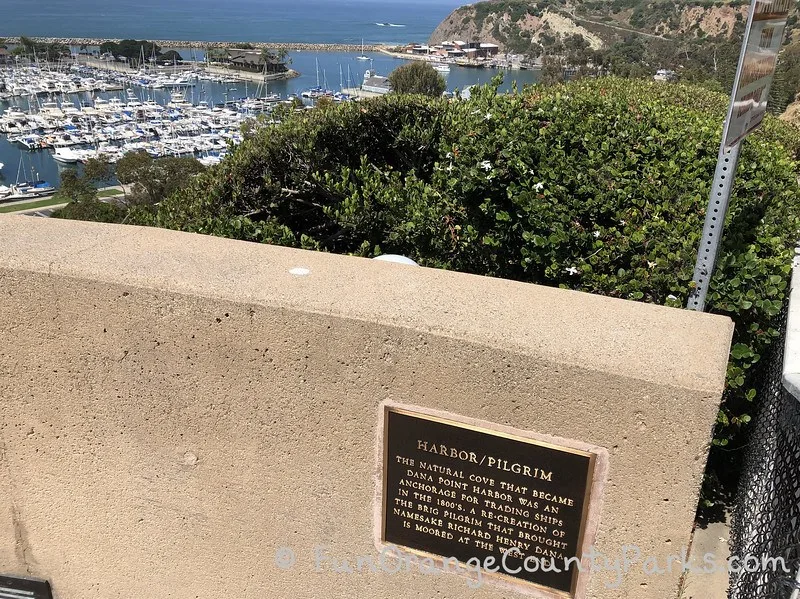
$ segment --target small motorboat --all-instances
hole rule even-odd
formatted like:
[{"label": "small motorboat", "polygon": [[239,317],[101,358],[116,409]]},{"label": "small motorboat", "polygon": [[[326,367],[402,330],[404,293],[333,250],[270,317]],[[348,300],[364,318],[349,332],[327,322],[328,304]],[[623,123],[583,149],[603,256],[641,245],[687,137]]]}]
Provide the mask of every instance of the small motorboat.
[{"label": "small motorboat", "polygon": [[80,160],[81,156],[79,153],[71,149],[59,147],[54,150],[53,159],[59,163],[68,164],[75,164]]}]

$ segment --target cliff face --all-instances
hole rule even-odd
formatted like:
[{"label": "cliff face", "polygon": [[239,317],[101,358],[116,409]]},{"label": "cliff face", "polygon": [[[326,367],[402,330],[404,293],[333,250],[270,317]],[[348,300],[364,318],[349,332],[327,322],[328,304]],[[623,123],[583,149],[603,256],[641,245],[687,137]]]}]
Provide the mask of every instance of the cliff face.
[{"label": "cliff face", "polygon": [[562,38],[576,34],[580,34],[593,49],[598,49],[604,46],[604,40],[599,36],[577,22],[569,16],[558,11],[549,9],[539,10],[535,3],[530,3],[530,11],[514,11],[507,8],[508,3],[486,2],[459,8],[452,13],[436,28],[430,39],[430,43],[435,45],[444,41],[461,40],[477,40],[498,44],[502,52],[527,53],[532,43],[546,45],[550,37]]},{"label": "cliff face", "polygon": [[533,54],[537,55],[559,44],[580,44],[587,48],[601,49],[636,32],[650,38],[698,37],[729,37],[742,30],[746,21],[749,2],[737,0],[715,6],[668,0],[490,0],[456,9],[433,32],[429,43],[437,44],[447,40],[479,40],[499,44],[502,52]]}]

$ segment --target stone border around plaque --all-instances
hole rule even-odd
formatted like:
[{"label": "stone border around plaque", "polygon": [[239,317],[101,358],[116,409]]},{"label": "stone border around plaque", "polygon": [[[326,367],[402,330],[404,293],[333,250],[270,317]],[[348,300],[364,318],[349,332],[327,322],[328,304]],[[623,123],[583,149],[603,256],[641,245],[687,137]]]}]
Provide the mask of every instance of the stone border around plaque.
[{"label": "stone border around plaque", "polygon": [[[541,599],[583,599],[586,591],[590,570],[564,569],[565,560],[586,554],[594,546],[601,517],[603,492],[608,473],[608,450],[578,441],[559,438],[427,408],[386,401],[380,404],[376,458],[377,475],[374,512],[375,544],[379,551],[431,560],[437,568],[473,578],[474,585],[476,560],[500,572],[481,571],[481,581]],[[528,571],[545,562],[557,565],[561,571]]]}]

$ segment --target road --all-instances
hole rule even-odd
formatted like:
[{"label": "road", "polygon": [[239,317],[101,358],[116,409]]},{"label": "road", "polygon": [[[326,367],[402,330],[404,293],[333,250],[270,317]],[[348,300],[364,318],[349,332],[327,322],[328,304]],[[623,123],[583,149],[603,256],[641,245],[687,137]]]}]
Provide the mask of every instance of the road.
[{"label": "road", "polygon": [[593,24],[618,30],[626,33],[630,33],[654,39],[669,41],[670,38],[655,34],[648,33],[629,28],[624,27],[617,25],[613,25],[603,21],[596,21],[583,17],[576,16],[574,12],[567,14],[577,23],[584,22]]}]

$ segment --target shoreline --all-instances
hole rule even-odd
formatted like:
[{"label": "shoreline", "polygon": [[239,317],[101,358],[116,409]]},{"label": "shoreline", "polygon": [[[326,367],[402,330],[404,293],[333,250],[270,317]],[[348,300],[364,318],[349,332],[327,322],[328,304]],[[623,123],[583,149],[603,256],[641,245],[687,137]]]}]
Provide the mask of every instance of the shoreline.
[{"label": "shoreline", "polygon": [[[309,43],[289,42],[285,43],[269,42],[218,41],[178,40],[146,40],[164,48],[238,48],[244,45],[249,45],[256,49],[261,49],[297,51],[338,52],[361,52],[362,48],[360,44]],[[98,47],[102,44],[108,42],[119,43],[123,38],[71,38],[37,37],[32,36],[28,38],[38,43],[55,43],[70,46],[93,46]],[[390,44],[375,44],[371,45],[364,45],[364,51],[379,52],[399,46]],[[0,37],[8,44],[19,44],[20,36]]]}]

